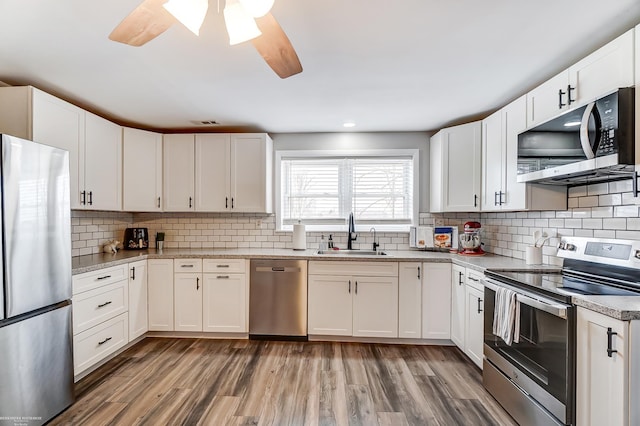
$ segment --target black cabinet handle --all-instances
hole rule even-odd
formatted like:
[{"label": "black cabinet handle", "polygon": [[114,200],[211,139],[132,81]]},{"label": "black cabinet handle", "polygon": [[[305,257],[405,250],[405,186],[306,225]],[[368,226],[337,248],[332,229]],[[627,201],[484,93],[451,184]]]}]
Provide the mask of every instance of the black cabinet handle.
[{"label": "black cabinet handle", "polygon": [[635,172],[634,173],[633,180],[632,185],[633,183],[633,193],[636,198],[640,195],[639,185],[638,180],[640,179],[640,175],[637,171]]},{"label": "black cabinet handle", "polygon": [[562,98],[565,93],[566,95],[566,92],[565,92],[560,89],[559,90],[558,94],[559,96],[559,105],[558,103],[559,109],[563,109],[562,108],[567,105],[566,104],[562,102]]},{"label": "black cabinet handle", "polygon": [[474,195],[474,207],[477,207],[478,205],[478,197],[475,193]]},{"label": "black cabinet handle", "polygon": [[215,278],[220,279],[228,279],[231,278],[227,275],[219,275]]},{"label": "black cabinet handle", "polygon": [[134,281],[135,279],[135,267],[132,267],[132,275],[131,277]]},{"label": "black cabinet handle", "polygon": [[234,197],[232,197],[231,200],[231,208],[234,209]]},{"label": "black cabinet handle", "polygon": [[459,283],[457,284],[461,285],[463,284],[463,280],[462,278],[463,276],[462,272],[459,272]]},{"label": "black cabinet handle", "polygon": [[192,197],[189,197],[189,208],[192,208]]},{"label": "black cabinet handle", "polygon": [[572,100],[571,92],[576,89],[569,84],[567,87],[567,101],[569,106],[577,100],[573,99]]},{"label": "black cabinet handle", "polygon": [[497,197],[498,199],[498,192],[496,192],[498,191],[494,192],[494,206],[497,206],[498,204]]},{"label": "black cabinet handle", "polygon": [[192,268],[195,266],[192,264],[184,264],[180,266],[183,268]]},{"label": "black cabinet handle", "polygon": [[111,340],[112,340],[112,337],[107,337],[105,340],[98,342],[98,345],[102,345]]},{"label": "black cabinet handle", "polygon": [[349,280],[348,285],[348,293],[351,293],[351,280]]},{"label": "black cabinet handle", "polygon": [[476,299],[478,300],[478,305],[477,312],[480,313],[482,312],[481,303],[482,305],[482,299],[480,298]]},{"label": "black cabinet handle", "polygon": [[613,332],[611,327],[610,326],[607,330],[607,341],[608,339],[607,346],[607,351],[608,357],[612,357],[612,354],[619,352],[616,350],[612,349],[612,340],[614,335],[615,337],[618,333],[617,332]]},{"label": "black cabinet handle", "polygon": [[418,265],[417,272],[417,278],[420,279],[421,277],[421,269]]},{"label": "black cabinet handle", "polygon": [[501,191],[499,193],[499,205],[506,204],[506,201],[503,201],[503,196],[504,194],[506,199],[506,193]]},{"label": "black cabinet handle", "polygon": [[231,266],[228,264],[219,264],[215,266],[218,268],[228,268]]},{"label": "black cabinet handle", "polygon": [[199,277],[196,278],[197,287],[196,287],[198,291],[199,289]]},{"label": "black cabinet handle", "polygon": [[161,197],[158,197],[157,203],[157,207],[160,208],[161,206]]},{"label": "black cabinet handle", "polygon": [[106,306],[112,303],[112,301],[107,301],[107,302],[97,305],[97,308],[101,308]]},{"label": "black cabinet handle", "polygon": [[81,191],[81,197],[80,204],[82,205],[86,205],[86,191]]},{"label": "black cabinet handle", "polygon": [[358,290],[358,282],[356,279],[355,284],[355,293],[357,296]]},{"label": "black cabinet handle", "polygon": [[469,276],[469,279],[473,281],[477,282],[480,281],[476,278]]},{"label": "black cabinet handle", "polygon": [[225,197],[225,208],[228,208],[228,197]]},{"label": "black cabinet handle", "polygon": [[89,199],[88,204],[91,205],[92,205],[93,201],[92,203],[92,191],[89,191]]},{"label": "black cabinet handle", "polygon": [[97,280],[103,280],[109,278],[111,278],[111,275],[105,275],[107,276],[97,277]]}]

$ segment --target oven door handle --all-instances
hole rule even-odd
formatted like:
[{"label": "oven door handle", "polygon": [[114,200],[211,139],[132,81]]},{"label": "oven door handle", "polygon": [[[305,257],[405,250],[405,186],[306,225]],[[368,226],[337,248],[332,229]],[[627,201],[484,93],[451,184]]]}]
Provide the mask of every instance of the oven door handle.
[{"label": "oven door handle", "polygon": [[519,303],[538,309],[560,318],[567,319],[567,307],[568,306],[551,302],[543,301],[527,296],[519,292],[511,286],[506,286],[499,285],[487,280],[482,280],[485,287],[497,292],[499,287],[507,288],[516,292],[516,298]]}]

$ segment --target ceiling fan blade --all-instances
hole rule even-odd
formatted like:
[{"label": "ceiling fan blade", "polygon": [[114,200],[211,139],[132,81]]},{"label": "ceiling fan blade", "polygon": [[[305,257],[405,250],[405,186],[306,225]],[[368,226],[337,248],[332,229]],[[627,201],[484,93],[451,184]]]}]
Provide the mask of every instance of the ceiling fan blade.
[{"label": "ceiling fan blade", "polygon": [[133,46],[141,46],[153,39],[168,29],[172,24],[176,22],[175,18],[163,8],[163,4],[168,0],[144,0],[141,4],[128,15],[112,32],[109,36],[109,39]]},{"label": "ceiling fan blade", "polygon": [[264,16],[256,19],[258,27],[262,33],[262,35],[252,40],[253,45],[271,68],[283,79],[302,72],[302,67],[296,52],[287,36],[272,14],[269,13]]}]

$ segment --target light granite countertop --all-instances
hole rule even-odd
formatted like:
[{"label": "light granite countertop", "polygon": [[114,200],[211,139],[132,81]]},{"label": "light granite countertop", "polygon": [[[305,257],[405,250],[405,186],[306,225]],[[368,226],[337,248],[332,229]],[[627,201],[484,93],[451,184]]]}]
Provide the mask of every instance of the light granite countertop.
[{"label": "light granite countertop", "polygon": [[575,305],[580,306],[585,308],[622,321],[636,320],[640,320],[640,296],[622,296],[578,295],[572,297],[572,301]]},{"label": "light granite countertop", "polygon": [[120,250],[117,254],[104,253],[74,257],[72,259],[72,271],[74,275],[144,259],[173,258],[249,258],[290,259],[348,261],[369,261],[396,262],[400,261],[441,262],[450,262],[482,272],[487,269],[501,270],[546,271],[558,271],[559,267],[548,265],[527,265],[523,260],[490,254],[471,257],[445,252],[424,251],[418,250],[394,251],[386,251],[387,255],[356,255],[339,254],[318,255],[315,250],[310,249],[301,251],[296,251],[289,249],[166,249],[162,251],[151,250],[137,251]]}]

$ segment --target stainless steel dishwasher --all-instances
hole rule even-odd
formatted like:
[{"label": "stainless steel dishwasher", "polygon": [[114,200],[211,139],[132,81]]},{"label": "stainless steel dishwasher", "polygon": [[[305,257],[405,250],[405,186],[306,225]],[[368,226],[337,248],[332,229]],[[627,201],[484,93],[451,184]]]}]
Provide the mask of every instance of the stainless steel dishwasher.
[{"label": "stainless steel dishwasher", "polygon": [[307,261],[297,260],[276,260],[260,259],[250,261],[250,299],[249,322],[249,334],[251,339],[290,338],[298,340],[306,340],[307,336]]}]

